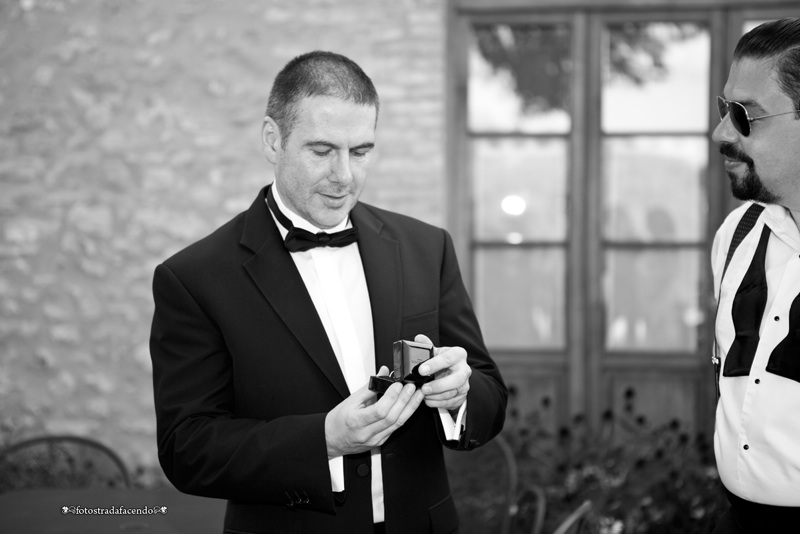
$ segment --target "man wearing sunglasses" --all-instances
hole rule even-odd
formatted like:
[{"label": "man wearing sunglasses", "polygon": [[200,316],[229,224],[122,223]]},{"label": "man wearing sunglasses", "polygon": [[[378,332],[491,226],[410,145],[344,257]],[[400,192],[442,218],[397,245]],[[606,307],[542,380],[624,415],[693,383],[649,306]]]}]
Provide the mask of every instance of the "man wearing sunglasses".
[{"label": "man wearing sunglasses", "polygon": [[715,328],[715,353],[719,398],[716,414],[715,452],[718,469],[732,508],[720,518],[714,534],[765,532],[800,532],[800,18],[789,18],[763,24],[743,36],[737,45],[723,96],[718,99],[721,121],[711,137],[719,145],[734,196],[746,202],[730,214],[717,232],[711,252],[718,306]]}]

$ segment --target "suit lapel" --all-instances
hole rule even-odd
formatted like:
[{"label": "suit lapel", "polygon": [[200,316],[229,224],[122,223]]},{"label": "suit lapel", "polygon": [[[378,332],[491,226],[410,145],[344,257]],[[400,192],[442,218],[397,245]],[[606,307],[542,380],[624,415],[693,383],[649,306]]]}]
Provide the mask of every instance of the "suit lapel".
[{"label": "suit lapel", "polygon": [[254,255],[243,265],[261,292],[302,346],[343,398],[349,397],[349,390],[340,367],[315,308],[302,279],[289,253],[284,246],[278,230],[273,221],[266,205],[264,187],[246,214],[241,240],[241,244],[253,251]]},{"label": "suit lapel", "polygon": [[400,254],[399,243],[385,235],[383,223],[365,208],[362,204],[358,204],[351,213],[351,217],[359,232],[359,248],[370,298],[375,343],[376,369],[383,365],[393,370],[392,343],[399,338],[402,314],[402,302],[400,298],[403,289],[400,267]]}]

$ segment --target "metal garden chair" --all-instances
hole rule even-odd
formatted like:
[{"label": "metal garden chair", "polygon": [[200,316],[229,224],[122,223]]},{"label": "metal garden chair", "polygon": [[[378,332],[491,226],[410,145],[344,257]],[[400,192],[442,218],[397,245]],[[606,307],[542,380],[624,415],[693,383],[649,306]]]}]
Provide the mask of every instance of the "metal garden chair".
[{"label": "metal garden chair", "polygon": [[124,463],[116,453],[104,444],[84,437],[59,435],[32,438],[11,445],[0,452],[0,493],[23,489],[50,488],[82,488],[93,487],[130,488],[130,476]]}]

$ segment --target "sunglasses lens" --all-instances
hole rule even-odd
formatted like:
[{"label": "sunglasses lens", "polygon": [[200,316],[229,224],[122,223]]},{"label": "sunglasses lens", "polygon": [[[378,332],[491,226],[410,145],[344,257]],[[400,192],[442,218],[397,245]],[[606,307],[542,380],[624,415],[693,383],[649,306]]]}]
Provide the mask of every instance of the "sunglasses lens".
[{"label": "sunglasses lens", "polygon": [[729,113],[731,122],[737,131],[745,137],[749,135],[750,131],[750,122],[746,110],[743,105],[737,102],[729,101],[724,100],[722,97],[718,97],[717,102],[721,121]]},{"label": "sunglasses lens", "polygon": [[730,102],[729,107],[730,111],[731,121],[738,132],[744,136],[748,136],[750,131],[750,124],[746,110],[742,105],[736,102]]}]

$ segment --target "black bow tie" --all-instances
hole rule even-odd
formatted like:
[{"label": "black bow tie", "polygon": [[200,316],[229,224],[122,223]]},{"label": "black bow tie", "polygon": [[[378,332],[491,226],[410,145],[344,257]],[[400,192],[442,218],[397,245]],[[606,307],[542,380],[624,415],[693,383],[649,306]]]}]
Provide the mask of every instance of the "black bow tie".
[{"label": "black bow tie", "polygon": [[355,226],[338,232],[332,233],[320,232],[316,234],[300,228],[295,228],[291,222],[278,208],[273,196],[272,185],[267,190],[267,202],[269,207],[280,224],[288,230],[284,243],[287,249],[291,252],[305,251],[317,247],[342,247],[356,242],[358,238],[357,228]]}]

